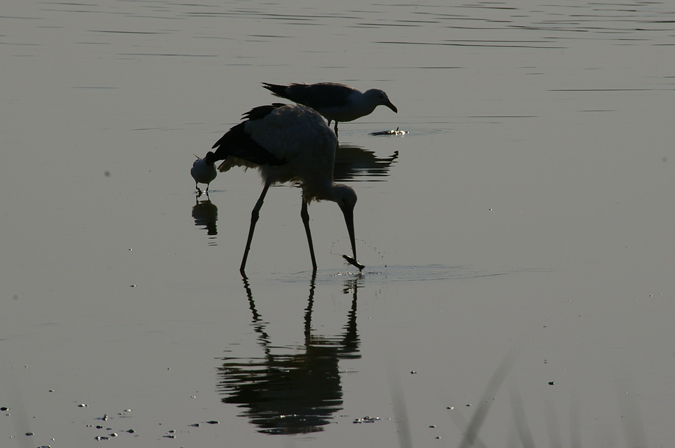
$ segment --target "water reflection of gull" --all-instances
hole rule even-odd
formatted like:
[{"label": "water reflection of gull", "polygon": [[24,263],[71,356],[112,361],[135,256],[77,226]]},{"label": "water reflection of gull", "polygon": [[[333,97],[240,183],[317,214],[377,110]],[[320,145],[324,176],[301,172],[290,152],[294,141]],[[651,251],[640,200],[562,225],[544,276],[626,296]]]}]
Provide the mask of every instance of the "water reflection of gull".
[{"label": "water reflection of gull", "polygon": [[398,157],[398,150],[391,155],[383,158],[377,157],[373,151],[353,145],[340,144],[336,154],[334,170],[334,179],[336,182],[353,181],[384,181],[386,176],[388,176],[391,165],[395,163]]},{"label": "water reflection of gull", "polygon": [[206,229],[209,236],[217,235],[217,224],[218,208],[209,200],[200,201],[197,199],[195,204],[192,209],[192,216],[197,227],[202,227]]},{"label": "water reflection of gull", "polygon": [[322,431],[322,427],[330,422],[331,416],[342,408],[342,393],[338,360],[360,358],[358,337],[356,324],[357,292],[356,280],[351,278],[344,292],[352,292],[352,302],[343,333],[333,338],[314,334],[311,325],[314,300],[315,282],[314,276],[310,283],[309,296],[304,318],[304,351],[296,354],[275,354],[271,336],[266,332],[266,323],[256,308],[251,289],[247,279],[242,279],[252,313],[252,324],[264,353],[262,357],[246,358],[225,357],[219,371],[221,378],[218,388],[227,396],[222,401],[226,403],[234,403],[244,410],[241,416],[245,416],[264,433],[275,434],[296,434]]}]

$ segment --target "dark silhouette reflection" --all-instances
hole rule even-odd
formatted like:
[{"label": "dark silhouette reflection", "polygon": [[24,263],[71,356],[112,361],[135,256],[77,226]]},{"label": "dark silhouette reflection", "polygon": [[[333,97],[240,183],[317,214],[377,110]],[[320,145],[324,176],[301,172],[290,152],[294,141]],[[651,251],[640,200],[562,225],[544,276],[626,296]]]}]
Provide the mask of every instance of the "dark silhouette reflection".
[{"label": "dark silhouette reflection", "polygon": [[353,145],[339,144],[334,167],[334,179],[336,182],[353,181],[384,181],[384,178],[389,175],[389,169],[398,157],[398,150],[388,157],[382,158],[378,158],[373,151],[361,148]]},{"label": "dark silhouette reflection", "polygon": [[207,192],[207,199],[200,201],[199,198],[201,195],[196,196],[196,203],[193,207],[192,212],[196,227],[202,227],[206,229],[208,235],[217,235],[217,222],[218,208],[209,200]]},{"label": "dark silhouette reflection", "polygon": [[343,333],[333,338],[314,334],[311,326],[315,287],[314,276],[310,284],[308,304],[304,316],[304,352],[295,354],[275,354],[271,338],[266,331],[266,323],[256,309],[251,289],[247,279],[243,280],[252,315],[252,322],[265,355],[254,358],[243,358],[225,357],[223,364],[219,369],[221,380],[217,388],[227,396],[222,401],[226,403],[234,403],[244,410],[241,416],[245,416],[264,433],[275,434],[295,434],[323,431],[322,426],[328,424],[334,413],[342,409],[342,390],[338,366],[339,360],[360,358],[356,320],[357,298],[357,279],[350,279],[343,292],[352,294],[352,302]]}]

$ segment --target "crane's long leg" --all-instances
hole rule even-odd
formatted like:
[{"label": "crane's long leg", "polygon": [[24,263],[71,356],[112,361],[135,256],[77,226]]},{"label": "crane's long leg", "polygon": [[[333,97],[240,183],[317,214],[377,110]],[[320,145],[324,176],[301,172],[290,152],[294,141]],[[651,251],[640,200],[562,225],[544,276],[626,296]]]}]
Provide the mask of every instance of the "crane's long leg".
[{"label": "crane's long leg", "polygon": [[311,258],[314,273],[317,269],[317,265],[314,252],[312,240],[311,233],[309,225],[309,217],[307,209],[307,202],[303,200],[301,211],[301,216],[306,232]]},{"label": "crane's long leg", "polygon": [[251,244],[255,227],[259,217],[259,212],[262,206],[267,192],[271,184],[270,182],[266,182],[263,189],[261,194],[251,214],[251,221],[245,250],[243,258],[241,264],[240,268],[240,272],[242,276],[246,277],[245,272],[245,267],[250,249]]}]

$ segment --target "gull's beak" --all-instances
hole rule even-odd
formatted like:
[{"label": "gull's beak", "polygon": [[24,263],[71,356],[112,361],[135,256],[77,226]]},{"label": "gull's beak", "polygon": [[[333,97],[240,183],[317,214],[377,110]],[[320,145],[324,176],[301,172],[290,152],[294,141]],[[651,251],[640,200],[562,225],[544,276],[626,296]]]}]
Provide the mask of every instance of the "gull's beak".
[{"label": "gull's beak", "polygon": [[396,107],[393,103],[389,102],[385,104],[386,106],[396,113],[398,112],[397,108]]}]

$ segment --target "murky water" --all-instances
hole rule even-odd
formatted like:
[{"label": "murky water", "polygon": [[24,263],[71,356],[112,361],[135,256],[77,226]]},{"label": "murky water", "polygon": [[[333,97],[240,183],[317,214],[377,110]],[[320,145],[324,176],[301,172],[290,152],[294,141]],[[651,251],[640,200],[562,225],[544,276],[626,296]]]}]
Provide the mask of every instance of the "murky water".
[{"label": "murky water", "polygon": [[[0,445],[70,447],[103,443],[118,446],[460,446],[476,409],[487,400],[492,404],[478,435],[486,446],[523,445],[669,446],[672,440],[675,286],[673,135],[675,10],[668,2],[537,3],[520,1],[449,4],[280,3],[69,2],[9,2],[0,9],[2,160],[0,167],[0,329],[0,408]],[[339,81],[362,89],[383,88],[400,112],[382,108],[355,122],[341,124],[335,178],[354,187],[358,195],[355,219],[359,260],[367,266],[360,277],[341,258],[350,248],[341,213],[332,203],[313,203],[309,209],[319,270],[313,279],[300,212],[300,190],[286,186],[271,188],[262,209],[244,281],[238,271],[252,208],[262,189],[257,173],[232,170],[213,181],[210,196],[196,198],[189,172],[195,154],[200,156],[251,107],[278,101],[260,83]],[[399,128],[406,135],[370,135]],[[526,425],[534,442],[522,435]]]}]

